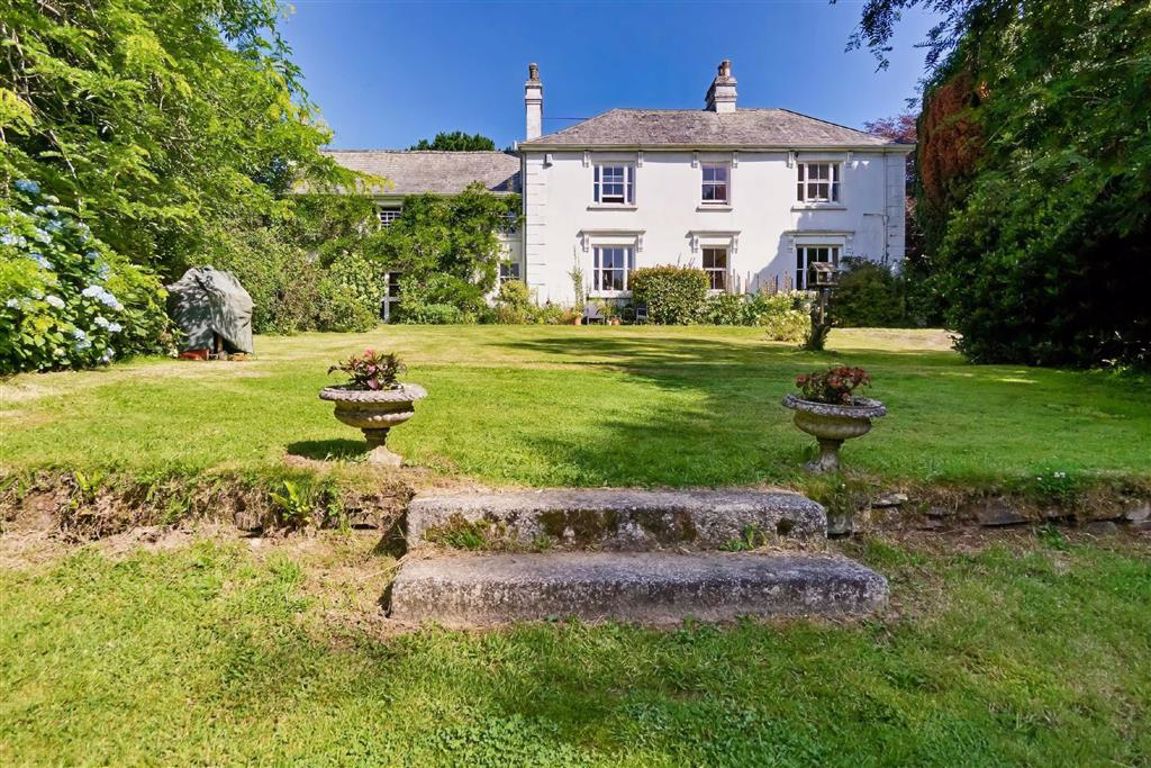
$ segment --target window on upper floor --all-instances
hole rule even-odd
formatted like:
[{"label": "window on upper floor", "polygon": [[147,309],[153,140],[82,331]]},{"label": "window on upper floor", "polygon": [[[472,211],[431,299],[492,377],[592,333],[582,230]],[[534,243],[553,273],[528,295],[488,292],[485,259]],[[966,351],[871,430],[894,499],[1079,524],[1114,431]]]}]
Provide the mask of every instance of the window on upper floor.
[{"label": "window on upper floor", "polygon": [[402,215],[402,207],[398,206],[378,206],[376,210],[379,223],[383,227],[388,227]]},{"label": "window on upper floor", "polygon": [[798,163],[797,190],[797,201],[807,203],[837,203],[840,199],[840,186],[841,164],[828,162],[820,163]]},{"label": "window on upper floor", "polygon": [[812,264],[819,262],[826,262],[838,267],[840,256],[840,245],[803,245],[796,248],[796,256],[795,289],[800,290],[814,289],[814,278],[812,274]]},{"label": "window on upper floor", "polygon": [[518,212],[510,210],[503,214],[500,221],[498,229],[503,234],[515,234],[519,229],[520,217]]},{"label": "window on upper floor", "polygon": [[720,205],[726,205],[730,203],[730,166],[726,164],[701,163],[702,177],[701,199],[703,204]]},{"label": "window on upper floor", "polygon": [[634,269],[634,249],[625,246],[594,247],[593,292],[612,292],[628,290],[629,273]]},{"label": "window on upper floor", "polygon": [[604,164],[594,166],[594,203],[608,205],[634,205],[634,167],[626,164]]},{"label": "window on upper floor", "polygon": [[726,248],[720,247],[703,247],[702,252],[702,267],[709,280],[709,289],[715,291],[722,291],[727,289],[728,262],[728,252]]}]

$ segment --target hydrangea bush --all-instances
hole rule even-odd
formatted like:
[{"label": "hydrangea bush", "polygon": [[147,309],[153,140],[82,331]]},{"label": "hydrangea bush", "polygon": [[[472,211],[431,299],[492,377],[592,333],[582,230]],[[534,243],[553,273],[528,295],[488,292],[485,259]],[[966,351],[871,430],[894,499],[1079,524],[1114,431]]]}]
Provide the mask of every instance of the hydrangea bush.
[{"label": "hydrangea bush", "polygon": [[0,211],[0,373],[94,367],[131,354],[163,352],[170,344],[162,283],[153,275],[120,259],[92,235],[87,226],[53,196],[43,195],[35,181],[21,180],[14,183],[12,193]]}]

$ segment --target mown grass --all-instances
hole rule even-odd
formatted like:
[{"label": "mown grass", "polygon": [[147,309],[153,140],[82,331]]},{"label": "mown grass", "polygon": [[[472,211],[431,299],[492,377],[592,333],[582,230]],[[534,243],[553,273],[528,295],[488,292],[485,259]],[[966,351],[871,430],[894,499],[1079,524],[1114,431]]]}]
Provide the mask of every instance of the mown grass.
[{"label": "mown grass", "polygon": [[893,597],[903,612],[861,623],[740,624],[725,628],[693,626],[662,632],[623,626],[534,625],[476,634],[435,630],[390,637],[326,624],[316,599],[300,588],[309,567],[290,554],[257,555],[246,545],[216,540],[166,552],[139,552],[115,560],[88,548],[57,562],[0,574],[0,764],[211,764],[542,766],[959,766],[1144,765],[1151,756],[1151,562],[1145,547],[1046,546],[1036,540],[967,553],[930,554],[877,542],[855,553],[893,578]]},{"label": "mown grass", "polygon": [[885,479],[976,483],[1019,480],[1044,470],[1149,477],[1146,440],[1151,431],[1151,385],[1137,376],[964,364],[938,332],[835,331],[827,354],[809,355],[786,345],[764,343],[758,330],[737,328],[383,327],[369,334],[259,338],[257,358],[243,363],[135,362],[102,371],[22,376],[0,383],[0,469],[118,469],[138,473],[217,469],[265,471],[282,465],[286,455],[355,460],[360,449],[359,434],[337,423],[317,396],[329,362],[368,346],[401,351],[410,365],[407,379],[424,384],[431,393],[414,420],[393,433],[393,446],[415,463],[443,473],[504,485],[706,485],[796,481],[812,441],[794,429],[778,400],[792,388],[794,374],[837,361],[863,365],[875,375],[873,393],[891,409],[869,437],[848,444],[844,456],[854,470]]}]

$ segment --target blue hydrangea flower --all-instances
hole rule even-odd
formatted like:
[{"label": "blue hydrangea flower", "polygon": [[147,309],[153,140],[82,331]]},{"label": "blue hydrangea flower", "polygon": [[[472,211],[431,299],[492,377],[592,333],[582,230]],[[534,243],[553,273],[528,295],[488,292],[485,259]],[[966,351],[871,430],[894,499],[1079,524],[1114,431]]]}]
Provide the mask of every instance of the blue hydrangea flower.
[{"label": "blue hydrangea flower", "polygon": [[97,274],[99,278],[103,280],[108,278],[110,274],[110,268],[105,264],[101,264],[97,270]]},{"label": "blue hydrangea flower", "polygon": [[86,340],[82,340],[74,343],[74,348],[78,351],[82,351],[91,348],[91,342]]},{"label": "blue hydrangea flower", "polygon": [[75,328],[72,333],[73,338],[83,341],[87,338],[86,333],[81,329]]},{"label": "blue hydrangea flower", "polygon": [[96,326],[105,329],[109,329],[109,321],[102,316],[96,316],[93,321]]},{"label": "blue hydrangea flower", "polygon": [[38,241],[45,244],[49,244],[52,242],[52,238],[50,234],[42,229],[37,228],[35,233],[34,238]]},{"label": "blue hydrangea flower", "polygon": [[7,246],[18,246],[23,238],[13,234],[5,234],[0,237],[0,244]]},{"label": "blue hydrangea flower", "polygon": [[108,326],[108,331],[111,333],[118,333],[122,330],[122,326],[117,322],[111,322]]},{"label": "blue hydrangea flower", "polygon": [[38,195],[40,192],[40,186],[34,181],[26,179],[21,179],[14,182],[14,186],[16,189],[31,195]]},{"label": "blue hydrangea flower", "polygon": [[101,294],[104,290],[101,286],[95,285],[88,285],[81,293],[82,296],[88,298],[93,298]]},{"label": "blue hydrangea flower", "polygon": [[49,295],[44,299],[48,304],[57,309],[63,309],[66,303],[60,297],[53,295]]},{"label": "blue hydrangea flower", "polygon": [[28,256],[42,268],[51,270],[53,267],[52,263],[44,256],[38,253],[32,253]]},{"label": "blue hydrangea flower", "polygon": [[91,261],[95,261],[99,257],[99,253],[94,250],[90,250],[84,253],[85,258]]}]

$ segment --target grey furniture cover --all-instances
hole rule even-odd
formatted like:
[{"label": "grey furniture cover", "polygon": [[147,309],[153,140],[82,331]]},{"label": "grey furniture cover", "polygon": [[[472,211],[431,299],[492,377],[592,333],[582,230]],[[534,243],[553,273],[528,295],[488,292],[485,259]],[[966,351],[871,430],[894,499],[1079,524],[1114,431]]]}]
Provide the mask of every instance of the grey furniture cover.
[{"label": "grey furniture cover", "polygon": [[252,326],[253,302],[249,294],[231,273],[207,266],[189,269],[177,282],[167,286],[169,313],[184,336],[179,342],[180,351],[192,349],[216,349],[215,336],[220,336],[224,350],[230,353],[254,353]]}]

